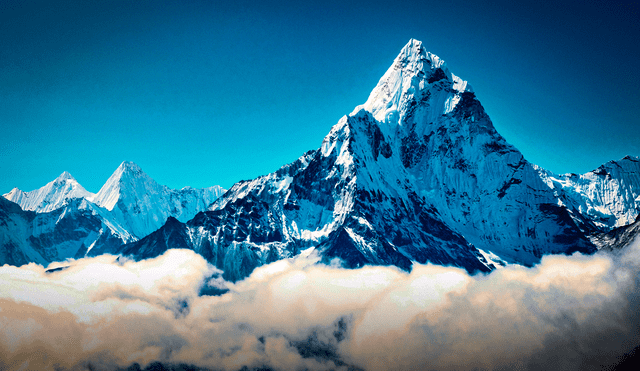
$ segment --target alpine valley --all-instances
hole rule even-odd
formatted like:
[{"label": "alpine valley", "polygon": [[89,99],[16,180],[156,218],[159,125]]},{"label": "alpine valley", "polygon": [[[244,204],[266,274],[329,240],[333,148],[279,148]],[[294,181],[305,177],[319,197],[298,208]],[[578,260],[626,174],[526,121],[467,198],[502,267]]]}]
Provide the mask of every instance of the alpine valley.
[{"label": "alpine valley", "polygon": [[456,266],[471,272],[489,271],[506,264],[534,265],[546,254],[586,253],[624,247],[636,235],[640,201],[640,158],[630,157],[608,163],[589,173],[556,175],[529,162],[497,132],[468,83],[450,72],[443,60],[427,51],[418,40],[410,40],[372,91],[367,101],[339,120],[316,150],[309,151],[292,163],[257,179],[238,182],[223,194],[222,188],[172,190],[156,183],[132,163],[124,162],[96,195],[88,193],[67,172],[41,189],[25,193],[15,188],[0,200],[0,264],[41,263],[108,253],[141,259],[158,256],[171,248],[192,249],[222,270],[225,280],[236,281],[248,276],[256,267],[314,249],[325,263],[339,263],[347,267],[371,265],[394,265],[409,271],[414,262]]}]

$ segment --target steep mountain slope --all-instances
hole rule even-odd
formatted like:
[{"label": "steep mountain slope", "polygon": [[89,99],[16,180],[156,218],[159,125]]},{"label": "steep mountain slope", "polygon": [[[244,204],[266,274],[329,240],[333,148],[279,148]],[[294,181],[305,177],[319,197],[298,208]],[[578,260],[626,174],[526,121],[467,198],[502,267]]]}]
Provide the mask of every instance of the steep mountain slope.
[{"label": "steep mountain slope", "polygon": [[31,222],[35,217],[35,212],[22,210],[19,205],[4,198],[0,198],[0,264],[22,265],[32,261],[39,263],[45,262],[41,257],[33,251],[33,247],[28,243],[27,236],[28,236]]},{"label": "steep mountain slope", "polygon": [[6,199],[16,203],[24,210],[34,211],[42,213],[51,211],[60,208],[69,200],[75,198],[84,198],[91,199],[94,195],[83,188],[69,173],[65,171],[53,181],[48,183],[43,188],[28,192],[24,192],[15,187],[11,192],[3,195]]},{"label": "steep mountain slope", "polygon": [[633,223],[623,226],[615,228],[607,232],[597,232],[592,234],[591,239],[599,248],[607,250],[620,250],[630,245],[637,237],[640,233],[640,216]]},{"label": "steep mountain slope", "polygon": [[[125,246],[121,253],[138,257],[157,256],[173,245],[191,248],[225,271],[225,279],[235,280],[245,277],[257,266],[297,254],[303,249],[314,246],[321,250],[326,261],[336,257],[342,259],[347,266],[354,267],[366,264],[391,264],[408,269],[413,261],[438,263],[465,267],[472,271],[489,269],[481,261],[482,255],[462,237],[442,222],[435,210],[430,208],[394,174],[386,174],[373,166],[362,166],[368,156],[375,153],[373,148],[380,132],[374,119],[364,110],[357,114],[342,118],[325,139],[322,148],[305,154],[297,161],[269,175],[235,185],[211,206],[211,211],[201,213],[185,224],[169,223],[153,234],[135,243]],[[392,160],[385,158],[385,150],[378,158],[389,160],[381,166],[393,167]],[[187,236],[186,240],[176,241],[176,235]],[[166,242],[167,235],[173,237],[172,243]]]},{"label": "steep mountain slope", "polygon": [[132,162],[123,162],[110,177],[93,199],[95,204],[111,212],[115,219],[137,238],[141,238],[161,227],[170,216],[182,221],[190,220],[197,212],[204,210],[225,191],[218,186],[202,189],[196,189],[188,187],[179,190],[175,190],[159,184],[145,173],[139,166]]},{"label": "steep mountain slope", "polygon": [[508,263],[535,264],[542,255],[551,253],[592,252],[595,248],[532,164],[498,134],[468,84],[449,72],[443,61],[425,50],[420,41],[410,40],[363,105],[341,119],[326,137],[318,150],[308,152],[295,162],[269,175],[236,184],[206,212],[200,213],[186,224],[173,222],[155,233],[120,250],[134,256],[154,256],[173,244],[193,249],[225,271],[225,278],[233,280],[245,277],[258,265],[296,254],[307,247],[315,247],[326,262],[339,257],[348,267],[369,264],[392,264],[406,269],[415,261],[460,266],[472,271],[487,270],[494,266],[484,258],[492,253]]}]

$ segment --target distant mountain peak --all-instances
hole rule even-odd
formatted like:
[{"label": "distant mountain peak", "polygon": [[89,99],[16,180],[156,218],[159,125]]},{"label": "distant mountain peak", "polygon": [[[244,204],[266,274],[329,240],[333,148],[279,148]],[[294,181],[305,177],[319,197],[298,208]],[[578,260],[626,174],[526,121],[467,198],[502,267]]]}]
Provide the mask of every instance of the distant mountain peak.
[{"label": "distant mountain peak", "polygon": [[35,211],[40,213],[54,210],[62,206],[69,200],[75,198],[92,198],[94,195],[83,188],[69,172],[64,171],[61,175],[41,188],[31,191],[25,192],[17,188],[12,189],[12,191],[3,195],[3,197],[18,204],[25,210]]},{"label": "distant mountain peak", "polygon": [[118,170],[125,171],[142,172],[142,170],[139,165],[131,161],[124,161],[119,165]]},{"label": "distant mountain peak", "polygon": [[57,180],[55,181],[62,181],[69,180],[76,181],[75,179],[69,172],[65,171],[55,179]]},{"label": "distant mountain peak", "polygon": [[149,177],[142,169],[142,168],[135,163],[130,161],[123,161],[119,166],[114,172],[110,178],[116,179],[120,180],[127,177]]},{"label": "distant mountain peak", "polygon": [[163,187],[156,182],[150,177],[136,164],[130,161],[123,161],[114,172],[96,195],[94,202],[98,205],[112,211],[116,204],[123,196],[126,197],[129,193],[132,197],[135,193],[139,197],[143,196],[147,191],[158,189]]}]

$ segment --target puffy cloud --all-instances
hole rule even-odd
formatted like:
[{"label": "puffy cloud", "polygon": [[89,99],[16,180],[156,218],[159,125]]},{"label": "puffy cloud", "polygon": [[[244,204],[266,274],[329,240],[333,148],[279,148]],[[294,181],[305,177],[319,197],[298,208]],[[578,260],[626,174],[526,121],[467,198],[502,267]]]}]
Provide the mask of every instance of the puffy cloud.
[{"label": "puffy cloud", "polygon": [[[361,369],[370,370],[560,369],[573,370],[597,369],[615,364],[620,356],[640,343],[638,276],[640,269],[640,250],[636,244],[617,254],[547,256],[534,268],[512,266],[483,275],[470,276],[461,269],[429,265],[416,265],[410,274],[393,267],[368,267],[352,270],[318,264],[313,254],[276,262],[256,269],[248,279],[234,283],[224,282],[219,271],[190,250],[171,250],[160,257],[139,262],[122,260],[109,255],[59,264],[66,267],[57,271],[32,264],[21,267],[0,267],[0,370],[118,370],[137,363],[143,368],[155,361],[168,365],[188,364],[206,369],[238,370],[244,367],[289,370]],[[224,293],[216,296],[201,295],[205,292]]]}]

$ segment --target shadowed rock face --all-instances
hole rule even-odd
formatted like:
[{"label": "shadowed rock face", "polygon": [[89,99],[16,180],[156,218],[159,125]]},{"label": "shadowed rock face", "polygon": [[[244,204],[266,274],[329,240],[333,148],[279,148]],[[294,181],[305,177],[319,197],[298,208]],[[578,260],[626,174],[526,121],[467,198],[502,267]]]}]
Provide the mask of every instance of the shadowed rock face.
[{"label": "shadowed rock face", "polygon": [[224,279],[235,280],[246,277],[255,267],[280,259],[297,255],[303,248],[316,247],[326,262],[339,257],[345,266],[356,267],[368,264],[394,265],[409,270],[413,261],[455,265],[474,271],[486,271],[490,269],[479,260],[480,253],[462,237],[443,222],[435,209],[431,208],[395,174],[388,174],[372,164],[377,152],[379,161],[396,161],[391,152],[384,149],[391,147],[381,135],[381,131],[375,119],[365,110],[357,114],[343,118],[325,139],[323,148],[309,152],[296,161],[267,176],[237,184],[207,212],[201,213],[184,225],[170,221],[160,230],[136,243],[127,245],[120,252],[142,258],[160,254],[172,245],[166,236],[188,236],[184,241],[174,241],[173,246],[186,246],[196,251],[225,272]]},{"label": "shadowed rock face", "polygon": [[64,206],[49,212],[39,213],[28,211],[23,211],[20,206],[0,197],[0,264],[22,265],[33,262],[45,265],[53,261],[62,261],[69,258],[82,257],[89,247],[89,243],[98,241],[113,250],[122,244],[122,240],[105,227],[101,218],[86,203],[84,199],[73,199],[66,202]]}]

